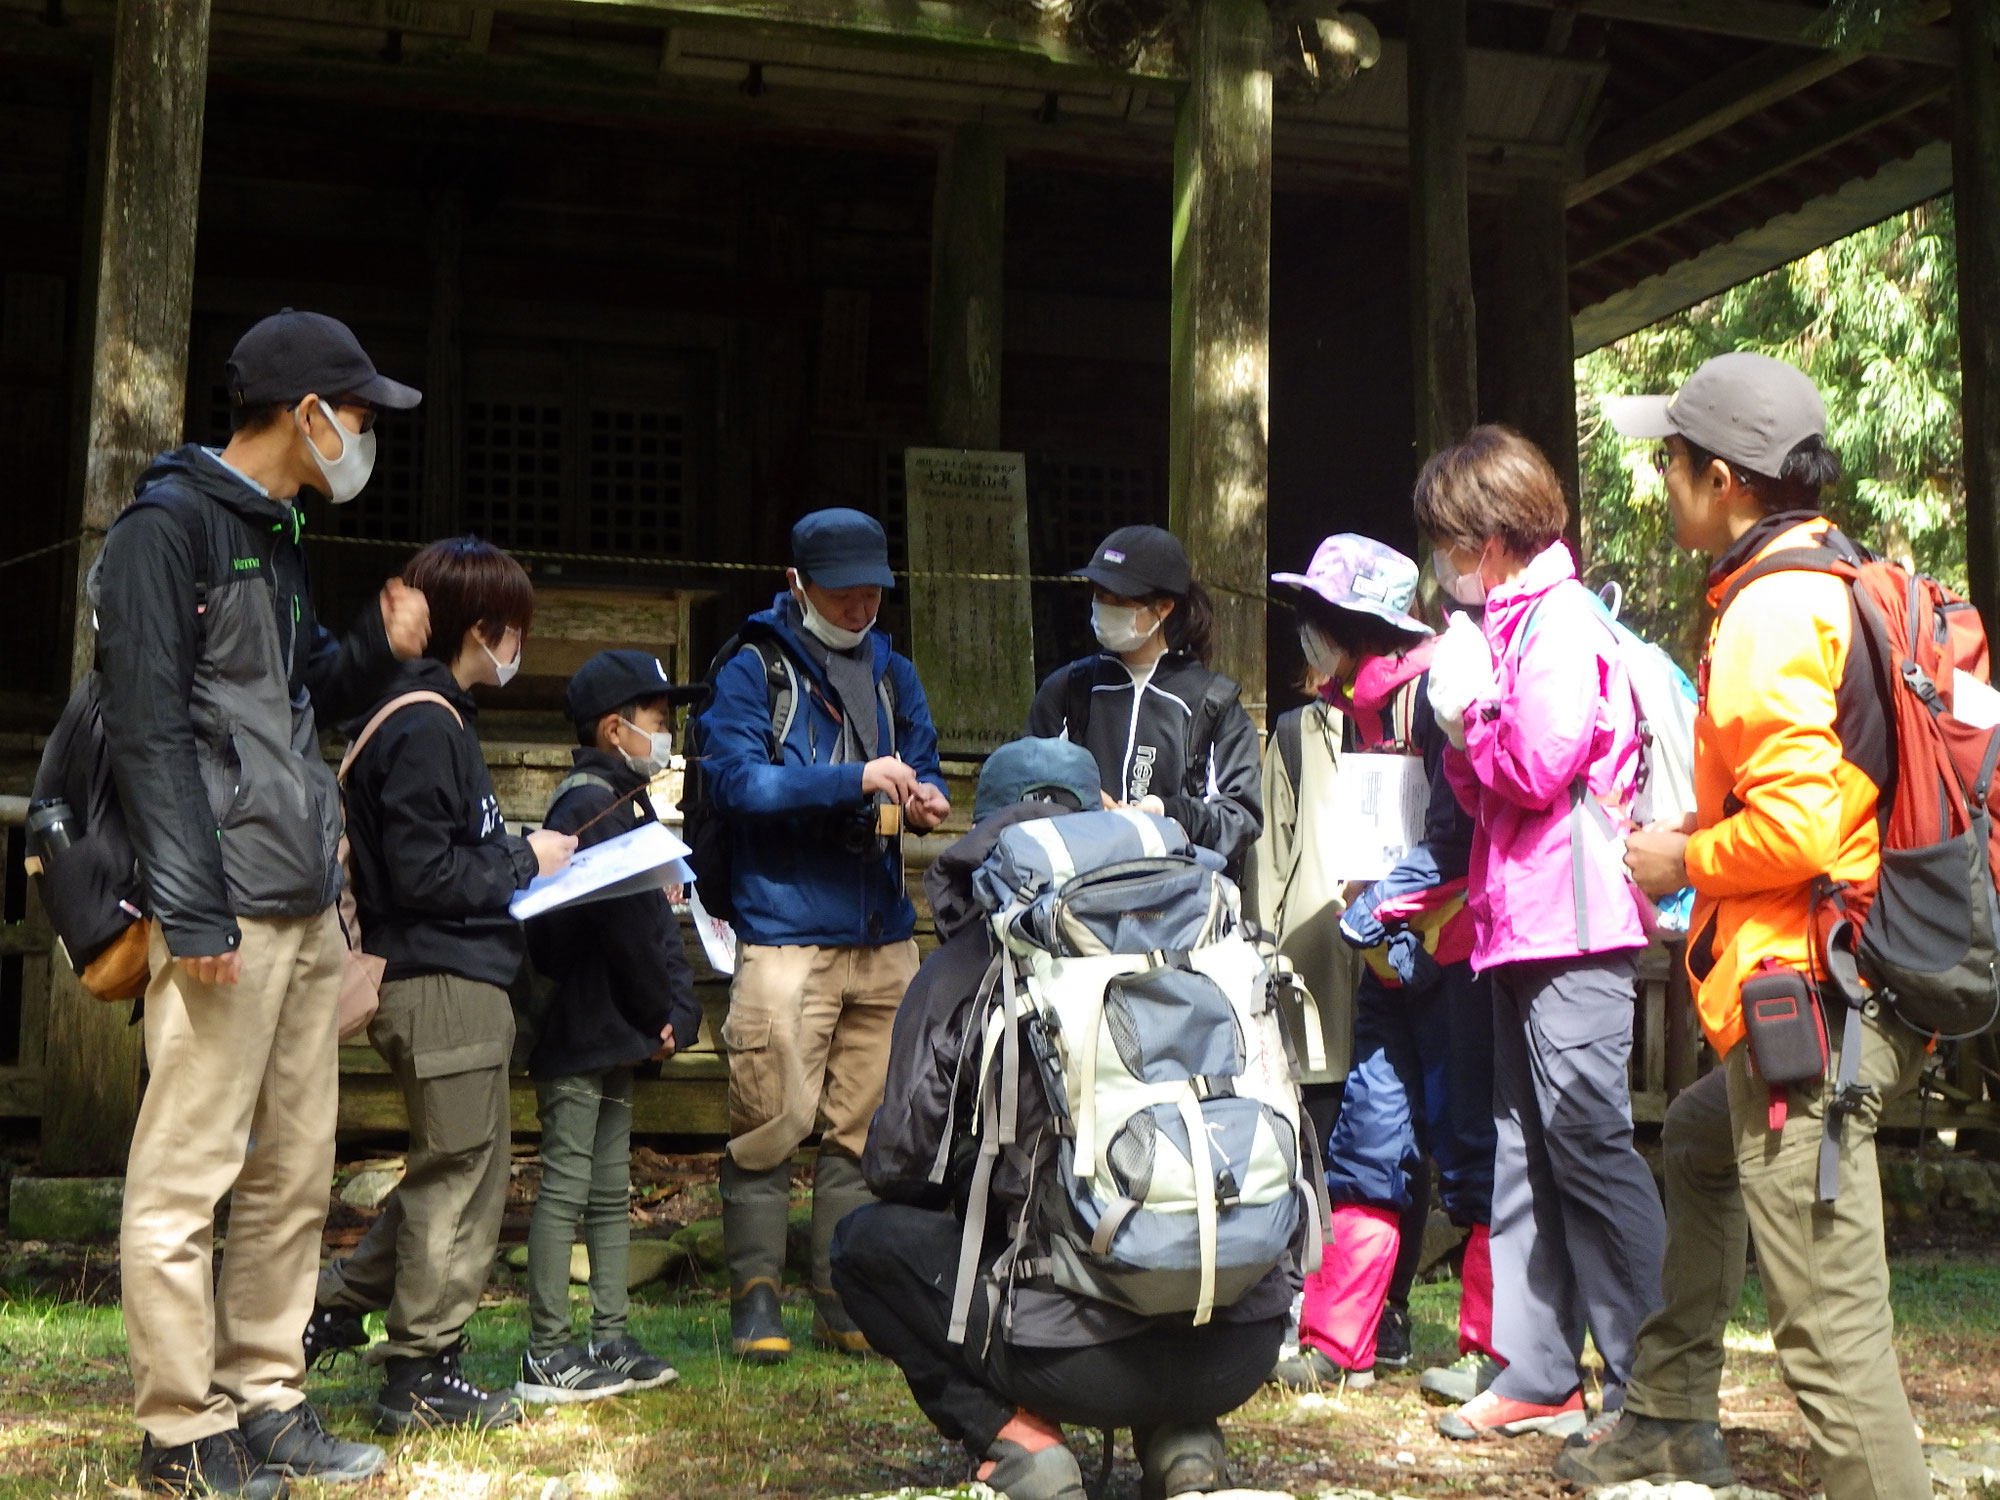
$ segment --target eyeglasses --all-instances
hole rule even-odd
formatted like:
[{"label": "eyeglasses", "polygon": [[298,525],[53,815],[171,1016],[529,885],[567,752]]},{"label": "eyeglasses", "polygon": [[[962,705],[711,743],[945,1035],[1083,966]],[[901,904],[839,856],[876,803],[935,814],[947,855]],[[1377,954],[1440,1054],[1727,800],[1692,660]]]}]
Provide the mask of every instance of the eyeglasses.
[{"label": "eyeglasses", "polygon": [[1664,478],[1672,464],[1674,455],[1670,448],[1663,444],[1653,449],[1650,456],[1652,466],[1658,475]]}]

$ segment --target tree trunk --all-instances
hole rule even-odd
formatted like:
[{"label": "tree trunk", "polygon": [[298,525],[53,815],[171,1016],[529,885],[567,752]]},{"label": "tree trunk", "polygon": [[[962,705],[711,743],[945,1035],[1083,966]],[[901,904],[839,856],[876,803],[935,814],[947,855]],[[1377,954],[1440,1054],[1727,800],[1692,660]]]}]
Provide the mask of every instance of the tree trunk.
[{"label": "tree trunk", "polygon": [[982,123],[958,125],[940,155],[933,209],[929,369],[929,416],[934,439],[939,446],[992,451],[1000,441],[1006,155],[996,130]]},{"label": "tree trunk", "polygon": [[1963,468],[1966,486],[1967,558],[1971,598],[1992,630],[2000,625],[2000,61],[1984,25],[1992,6],[1963,2],[1952,9],[1959,56],[1954,84],[1956,113],[1953,155],[1962,383]]},{"label": "tree trunk", "polygon": [[1550,178],[1525,178],[1507,203],[1503,237],[1500,320],[1506,368],[1504,418],[1544,449],[1562,483],[1570,507],[1566,536],[1581,562],[1580,510],[1573,344],[1569,304],[1564,182]]},{"label": "tree trunk", "polygon": [[1408,43],[1408,96],[1417,455],[1419,463],[1443,446],[1458,441],[1477,420],[1476,324],[1470,265],[1466,109],[1467,51],[1467,0],[1424,0],[1410,7]]},{"label": "tree trunk", "polygon": [[[209,26],[209,0],[119,0],[111,68],[85,474],[72,679],[91,671],[95,645],[84,581],[109,526],[128,502],[133,481],[154,454],[181,441],[183,429]],[[138,1028],[127,1026],[127,1007],[99,1003],[84,993],[67,965],[53,960],[42,1132],[44,1172],[101,1172],[121,1169],[137,1107],[142,1040]]]},{"label": "tree trunk", "polygon": [[1242,685],[1244,707],[1262,728],[1266,702],[1267,455],[1272,165],[1272,88],[1268,62],[1270,18],[1263,0],[1198,0],[1189,78],[1176,121],[1171,332],[1170,516],[1172,526],[1187,547],[1195,576],[1214,597],[1218,643],[1210,666]]}]

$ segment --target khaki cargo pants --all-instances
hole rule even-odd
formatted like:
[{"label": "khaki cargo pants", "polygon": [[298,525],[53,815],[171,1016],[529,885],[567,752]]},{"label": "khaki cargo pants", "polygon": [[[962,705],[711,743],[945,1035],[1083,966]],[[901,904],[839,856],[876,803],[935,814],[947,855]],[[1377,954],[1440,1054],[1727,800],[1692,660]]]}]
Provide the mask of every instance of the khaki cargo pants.
[{"label": "khaki cargo pants", "polygon": [[[234,985],[198,985],[171,958],[156,924],[150,940],[151,980],[145,997],[144,1036],[150,1075],[130,1146],[121,1231],[122,1296],[138,1423],[159,1445],[178,1445],[238,1426],[239,1416],[288,1409],[304,1399],[302,1333],[309,1316],[333,1165],[337,1102],[337,1005],[346,948],[332,908],[307,918],[239,918],[241,975]],[[217,1204],[231,1197],[227,1239],[219,1277],[214,1274],[212,1234]]]},{"label": "khaki cargo pants", "polygon": [[405,1175],[354,1252],[320,1273],[318,1303],[363,1312],[385,1310],[386,1341],[369,1349],[369,1359],[434,1356],[452,1345],[479,1303],[495,1258],[510,1173],[509,1065],[515,1026],[508,995],[495,986],[443,973],[386,983],[368,1034],[403,1089],[411,1139]]},{"label": "khaki cargo pants", "polygon": [[[1824,1085],[1790,1088],[1785,1126],[1778,1135],[1769,1130],[1769,1086],[1750,1072],[1747,1042],[1734,1047],[1724,1064],[1678,1096],[1667,1113],[1663,1136],[1668,1238],[1663,1276],[1664,1307],[1644,1324],[1626,1404],[1637,1413],[1666,1419],[1717,1421],[1726,1323],[1737,1308],[1752,1236],[1780,1367],[1801,1408],[1827,1500],[1926,1496],[1931,1489],[1896,1361],[1874,1137],[1882,1106],[1912,1087],[1925,1055],[1922,1040],[1893,1021],[1863,1023],[1859,1081],[1876,1092],[1843,1126],[1839,1194],[1831,1205],[1817,1202],[1818,1154],[1824,1126]],[[1844,1016],[1829,1015],[1836,1045]]]},{"label": "khaki cargo pants", "polygon": [[919,960],[914,940],[885,945],[845,947],[742,945],[720,1041],[729,1063],[729,1151],[738,1168],[766,1172],[786,1163],[815,1128],[823,1129],[825,1147],[858,1160],[874,1114],[882,1099],[894,1015]]}]

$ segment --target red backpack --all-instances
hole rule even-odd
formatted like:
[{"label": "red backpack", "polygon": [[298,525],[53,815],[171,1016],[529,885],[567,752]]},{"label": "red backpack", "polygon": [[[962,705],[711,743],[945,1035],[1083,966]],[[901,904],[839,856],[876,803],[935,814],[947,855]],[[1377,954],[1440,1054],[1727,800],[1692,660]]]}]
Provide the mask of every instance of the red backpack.
[{"label": "red backpack", "polygon": [[[1881,863],[1873,881],[1842,883],[1821,877],[1815,888],[1815,917],[1828,972],[1852,1008],[1881,1005],[1921,1035],[1958,1041],[1993,1030],[2000,1021],[2000,833],[1988,805],[2000,752],[2000,727],[1975,704],[1959,673],[1984,686],[1989,678],[1988,638],[1976,609],[1936,581],[1875,556],[1830,527],[1818,546],[1778,551],[1743,570],[1719,603],[1723,611],[1749,582],[1777,571],[1829,572],[1847,582],[1861,629],[1856,644],[1867,648],[1888,715],[1893,751],[1889,783],[1880,788]],[[1859,1048],[1843,1047],[1843,1076],[1853,1064]],[[1850,1039],[1858,1010],[1850,1009]]]}]

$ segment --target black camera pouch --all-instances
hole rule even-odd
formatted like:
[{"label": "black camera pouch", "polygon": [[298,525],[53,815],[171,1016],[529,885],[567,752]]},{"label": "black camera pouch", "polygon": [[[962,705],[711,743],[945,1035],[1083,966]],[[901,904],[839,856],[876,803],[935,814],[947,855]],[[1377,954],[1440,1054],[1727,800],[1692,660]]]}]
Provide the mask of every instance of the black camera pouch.
[{"label": "black camera pouch", "polygon": [[1741,988],[1741,1006],[1755,1071],[1774,1087],[1824,1079],[1830,1058],[1829,1041],[1818,993],[1805,974],[1767,962]]}]

